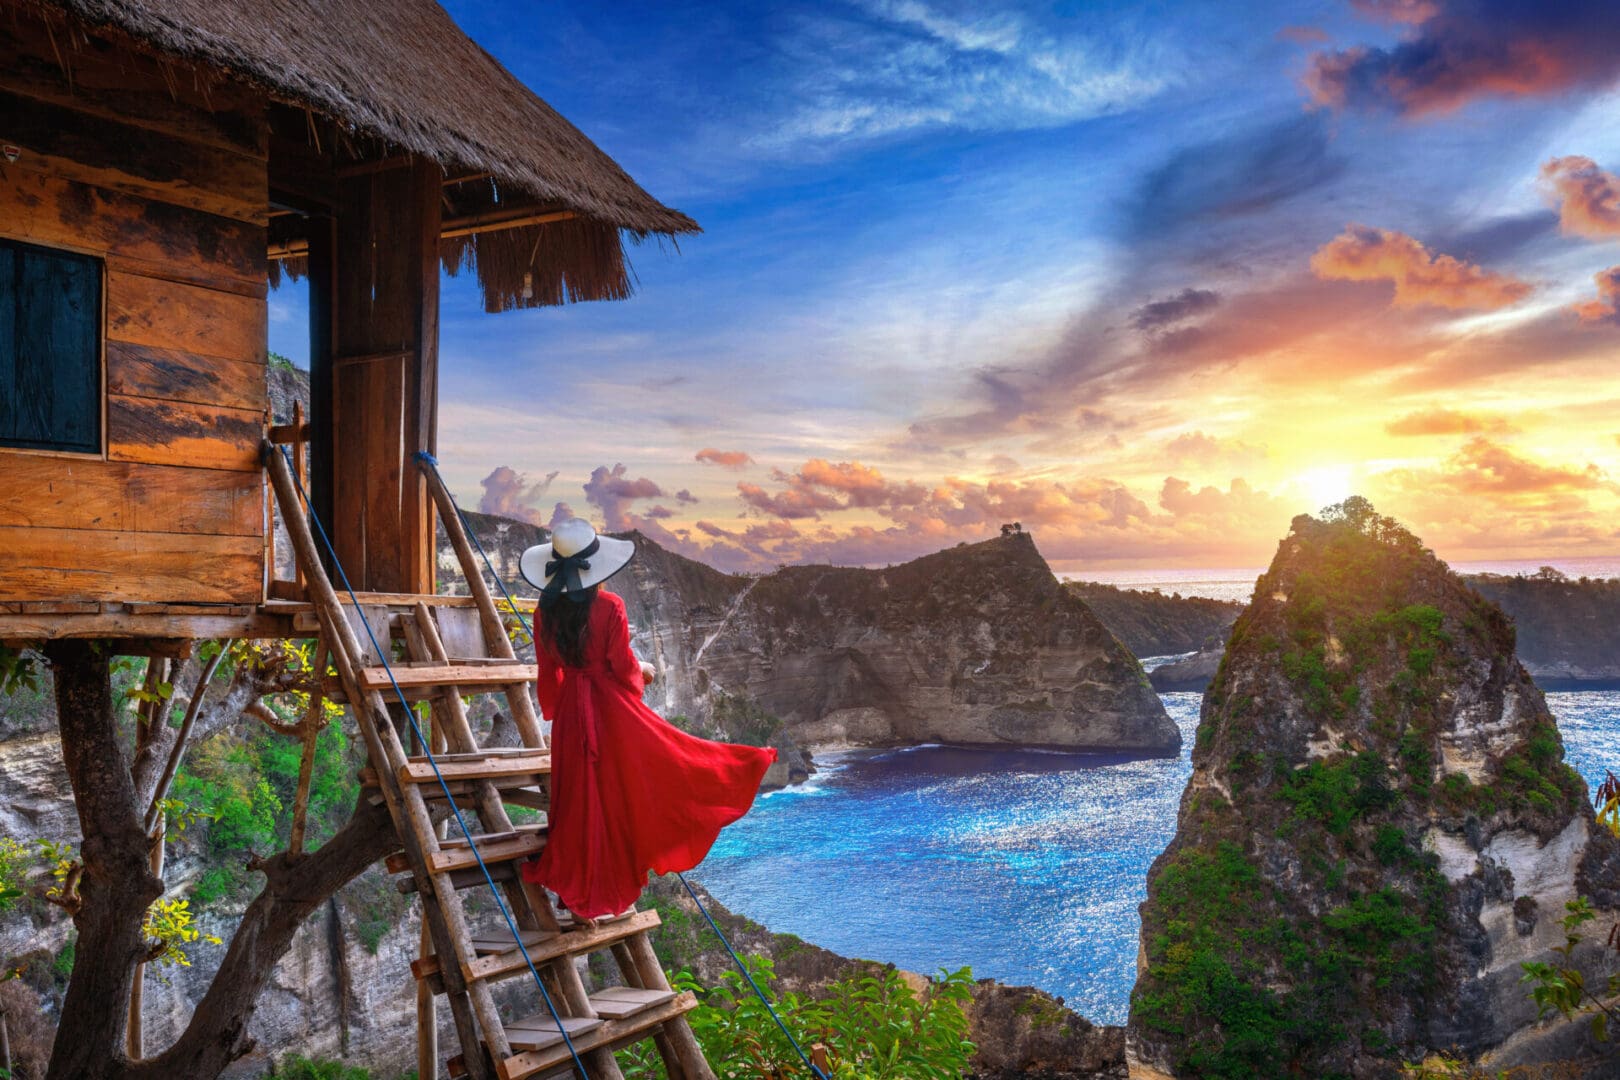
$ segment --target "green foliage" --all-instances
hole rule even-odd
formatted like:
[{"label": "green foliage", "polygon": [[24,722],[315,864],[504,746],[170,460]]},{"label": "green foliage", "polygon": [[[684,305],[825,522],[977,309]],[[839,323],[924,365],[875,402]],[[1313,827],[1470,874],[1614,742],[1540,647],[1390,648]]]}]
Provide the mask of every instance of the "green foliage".
[{"label": "green foliage", "polygon": [[782,720],[765,710],[751,698],[716,690],[713,695],[713,721],[727,740],[753,746],[766,746],[782,726]]},{"label": "green foliage", "polygon": [[10,912],[26,894],[27,876],[34,862],[34,851],[30,846],[12,838],[0,836],[0,913]]},{"label": "green foliage", "polygon": [[1359,817],[1390,805],[1397,799],[1386,780],[1387,768],[1377,753],[1370,750],[1332,762],[1318,758],[1300,769],[1290,772],[1278,796],[1295,808],[1295,818],[1320,823],[1333,835],[1343,835]]},{"label": "green foliage", "polygon": [[40,689],[39,676],[40,655],[33,650],[25,648],[15,648],[0,643],[0,695],[8,696],[24,691],[38,693]]},{"label": "green foliage", "polygon": [[1565,934],[1565,943],[1552,951],[1559,957],[1555,962],[1529,962],[1521,964],[1524,974],[1522,981],[1530,986],[1530,995],[1538,1010],[1538,1020],[1555,1011],[1567,1020],[1579,1015],[1590,1014],[1592,1035],[1597,1042],[1607,1042],[1609,1021],[1620,1021],[1620,1016],[1609,1002],[1620,992],[1620,975],[1611,975],[1597,993],[1589,986],[1583,973],[1573,964],[1572,953],[1585,937],[1578,931],[1597,916],[1588,899],[1581,897],[1565,903],[1567,914],[1561,921]]},{"label": "green foliage", "polygon": [[148,909],[143,920],[142,930],[152,950],[148,956],[148,962],[163,966],[191,966],[185,947],[199,940],[212,944],[222,944],[221,939],[212,935],[204,935],[194,924],[194,919],[187,900],[158,898]]},{"label": "green foliage", "polygon": [[372,1080],[372,1074],[366,1069],[330,1059],[313,1059],[293,1054],[264,1076],[284,1080]]},{"label": "green foliage", "polygon": [[[208,818],[207,845],[212,854],[264,853],[284,847],[288,839],[300,765],[301,743],[266,730],[225,731],[193,747],[174,782],[174,800],[195,818]],[[356,759],[347,736],[338,723],[328,723],[317,737],[311,779],[306,841],[313,848],[331,837],[347,817],[357,795]],[[219,874],[199,882],[197,888],[214,900],[232,891],[242,881],[239,873]],[[288,706],[289,711],[302,712],[302,707]]]},{"label": "green foliage", "polygon": [[[940,975],[921,996],[894,969],[833,983],[814,999],[791,993],[773,995],[774,968],[769,958],[757,957],[745,960],[754,980],[772,1001],[785,1024],[806,1050],[816,1043],[826,1048],[830,1075],[841,1080],[955,1080],[965,1074],[972,1051],[964,1005],[971,998],[972,974],[966,969]],[[703,1004],[687,1018],[717,1076],[725,1080],[796,1076],[804,1071],[797,1054],[739,972],[728,972],[714,989],[704,990],[684,969],[671,976],[675,989],[698,993]],[[626,1054],[625,1073],[632,1080],[645,1080],[663,1075],[656,1055],[642,1046]]]},{"label": "green foliage", "polygon": [[191,897],[201,906],[205,907],[224,897],[233,894],[243,883],[241,871],[233,865],[227,864],[208,867],[199,877],[192,889]]}]

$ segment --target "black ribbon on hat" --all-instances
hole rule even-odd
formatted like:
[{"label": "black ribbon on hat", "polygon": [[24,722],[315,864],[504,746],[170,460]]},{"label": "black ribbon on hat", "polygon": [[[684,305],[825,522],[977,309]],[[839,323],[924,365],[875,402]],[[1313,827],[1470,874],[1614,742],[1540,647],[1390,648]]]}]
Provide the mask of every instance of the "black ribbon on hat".
[{"label": "black ribbon on hat", "polygon": [[542,603],[547,607],[560,596],[566,595],[572,602],[581,603],[586,599],[580,576],[581,572],[590,568],[589,558],[600,549],[599,539],[593,539],[591,543],[581,550],[570,555],[557,555],[553,548],[554,557],[545,563],[545,573],[547,582],[542,591]]}]

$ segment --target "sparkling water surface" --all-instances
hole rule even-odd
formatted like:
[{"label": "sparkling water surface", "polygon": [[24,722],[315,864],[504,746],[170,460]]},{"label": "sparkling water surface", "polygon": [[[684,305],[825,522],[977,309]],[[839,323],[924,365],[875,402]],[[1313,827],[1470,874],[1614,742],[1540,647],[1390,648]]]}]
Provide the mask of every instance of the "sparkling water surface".
[{"label": "sparkling water surface", "polygon": [[[1137,759],[1119,755],[974,750],[928,746],[904,750],[817,755],[820,772],[806,785],[763,797],[745,819],[726,830],[695,876],[733,911],[845,955],[878,959],[921,973],[970,966],[976,976],[1047,989],[1093,1022],[1124,1023],[1134,976],[1147,867],[1173,836],[1201,695],[1175,692],[1160,697],[1184,735],[1179,758]],[[1568,760],[1595,786],[1609,766],[1620,769],[1620,691],[1548,693],[1564,736]]]}]

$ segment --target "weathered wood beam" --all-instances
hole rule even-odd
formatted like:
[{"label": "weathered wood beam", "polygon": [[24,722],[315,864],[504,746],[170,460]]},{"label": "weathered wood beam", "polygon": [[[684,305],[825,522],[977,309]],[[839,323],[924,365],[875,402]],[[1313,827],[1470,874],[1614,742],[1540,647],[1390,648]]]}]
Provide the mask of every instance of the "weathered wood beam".
[{"label": "weathered wood beam", "polygon": [[[438,235],[440,239],[448,239],[481,233],[546,224],[575,219],[580,215],[570,210],[555,210],[539,211],[529,208],[503,216],[494,211],[445,219]],[[308,240],[297,239],[267,247],[267,256],[271,261],[303,257],[309,253]]]}]

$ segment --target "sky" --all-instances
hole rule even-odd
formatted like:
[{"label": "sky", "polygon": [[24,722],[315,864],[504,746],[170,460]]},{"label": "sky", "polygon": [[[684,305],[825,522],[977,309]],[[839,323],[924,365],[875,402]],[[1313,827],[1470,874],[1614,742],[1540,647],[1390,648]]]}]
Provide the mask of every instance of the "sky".
[{"label": "sky", "polygon": [[[1014,3],[907,0],[795,3],[532,3],[449,0],[457,23],[664,201],[698,219],[704,234],[630,248],[638,292],[631,300],[486,315],[472,281],[443,281],[439,459],[462,504],[539,522],[572,512],[611,530],[638,528],[658,542],[727,570],[761,570],[792,562],[885,565],[1022,524],[1058,572],[1264,565],[1295,515],[1361,493],[1452,561],[1620,556],[1620,7],[1609,0],[1382,0]],[[307,357],[306,305],[295,285],[271,294],[271,348]]]}]

